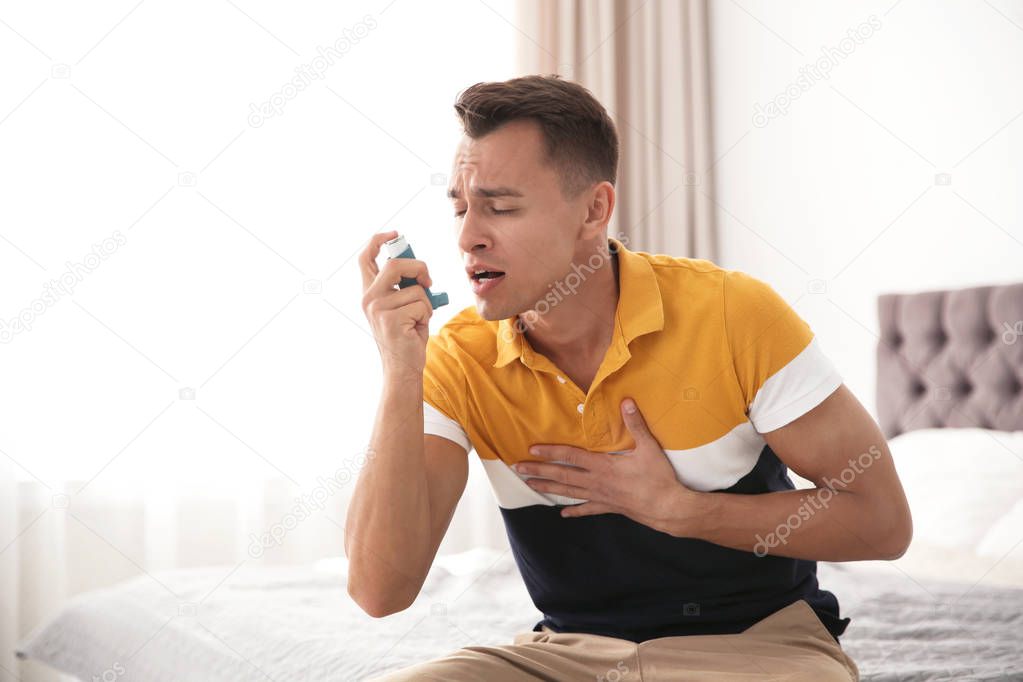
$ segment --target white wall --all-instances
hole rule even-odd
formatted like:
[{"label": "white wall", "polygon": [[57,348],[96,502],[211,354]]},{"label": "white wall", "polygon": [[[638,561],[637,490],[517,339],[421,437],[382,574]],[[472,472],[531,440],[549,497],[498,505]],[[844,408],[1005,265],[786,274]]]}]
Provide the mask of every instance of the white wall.
[{"label": "white wall", "polygon": [[[19,478],[53,481],[98,479],[88,487],[148,481],[170,488],[191,485],[240,488],[283,471],[295,479],[310,480],[358,453],[368,440],[379,384],[378,354],[360,305],[362,286],[357,257],[370,234],[394,228],[406,233],[453,303],[437,313],[434,329],[471,299],[453,242],[446,179],[460,131],[453,106],[458,91],[480,80],[500,80],[514,76],[513,3],[460,2],[437,8],[413,1],[366,0],[302,6],[215,4],[106,6],[82,13],[77,5],[7,7],[0,23],[0,303],[0,372],[9,390],[0,392],[0,449],[14,461]],[[45,304],[46,287],[66,274],[73,288]],[[304,69],[321,74],[298,92],[285,89]],[[76,283],[66,263],[96,262]],[[252,107],[275,101],[276,114],[253,117]],[[90,252],[106,238],[110,253],[100,260]],[[13,332],[11,323],[26,314],[31,328]]]},{"label": "white wall", "polygon": [[[13,659],[14,643],[74,594],[150,570],[241,561],[300,562],[342,553],[343,515],[377,406],[380,375],[377,350],[361,307],[362,286],[357,256],[370,234],[394,228],[406,233],[452,303],[432,320],[434,329],[471,300],[454,244],[445,181],[460,132],[453,106],[458,91],[478,81],[514,76],[514,7],[511,0],[465,1],[439,6],[407,0],[301,3],[131,2],[3,5],[0,14],[0,415],[0,679],[44,679]],[[459,515],[444,549],[505,540],[494,500],[475,460],[472,485],[463,502],[487,513]],[[297,500],[326,489],[330,499],[265,554],[250,551],[249,533],[289,525]],[[254,118],[251,106],[275,102],[275,115]],[[299,91],[287,87],[312,69],[320,75]]]},{"label": "white wall", "polygon": [[[875,304],[877,294],[1023,281],[1023,1],[891,0],[879,2],[711,0],[712,76],[718,217],[722,238],[718,261],[724,266],[747,271],[771,283],[810,323],[852,390],[873,411],[875,382],[874,349],[878,327]],[[821,80],[811,72],[783,115],[753,121],[757,103],[763,108],[820,58],[829,49],[830,77]],[[840,42],[863,24],[864,39]],[[824,293],[812,293],[809,282],[824,279]],[[935,175],[949,173],[952,184],[936,184]]]}]

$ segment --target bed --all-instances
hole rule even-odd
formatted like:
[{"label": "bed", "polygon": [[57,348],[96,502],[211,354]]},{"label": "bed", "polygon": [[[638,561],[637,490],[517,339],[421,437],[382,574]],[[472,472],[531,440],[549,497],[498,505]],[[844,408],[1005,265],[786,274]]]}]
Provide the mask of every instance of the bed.
[{"label": "bed", "polygon": [[[853,619],[841,642],[859,666],[863,680],[1023,680],[1023,319],[1023,283],[947,291],[882,295],[878,302],[881,332],[877,352],[877,411],[914,511],[915,541],[907,554],[896,562],[819,563],[820,585],[839,596],[844,614]],[[504,645],[541,618],[527,595],[509,550],[481,549],[438,557],[416,602],[408,610],[383,619],[369,618],[345,593],[346,560],[337,557],[302,567],[243,565],[160,572],[76,597],[21,642],[18,654],[82,679],[159,682],[174,680],[362,680],[469,645]]]}]

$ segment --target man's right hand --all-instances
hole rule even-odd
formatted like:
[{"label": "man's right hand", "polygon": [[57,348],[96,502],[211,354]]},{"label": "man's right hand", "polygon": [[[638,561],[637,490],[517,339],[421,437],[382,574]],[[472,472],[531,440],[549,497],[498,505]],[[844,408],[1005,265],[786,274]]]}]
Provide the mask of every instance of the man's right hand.
[{"label": "man's right hand", "polygon": [[[423,288],[433,285],[425,263],[419,259],[397,258],[388,259],[381,267],[377,266],[376,259],[383,244],[398,235],[397,230],[375,234],[361,254],[359,259],[363,282],[362,308],[369,322],[380,353],[385,373],[410,374],[421,376],[425,363],[425,351],[429,334],[428,324],[434,310]],[[410,286],[403,289],[395,288],[402,277],[415,278],[421,286]]]}]

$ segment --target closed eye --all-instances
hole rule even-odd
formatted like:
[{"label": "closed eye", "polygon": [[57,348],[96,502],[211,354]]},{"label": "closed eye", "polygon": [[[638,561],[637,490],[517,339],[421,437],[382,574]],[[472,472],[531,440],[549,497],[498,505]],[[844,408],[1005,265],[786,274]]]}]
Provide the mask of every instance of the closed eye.
[{"label": "closed eye", "polygon": [[[492,213],[497,215],[508,214],[513,213],[519,209],[507,209],[505,210],[491,209]],[[464,211],[454,213],[454,217],[460,217],[464,215],[465,211]]]}]

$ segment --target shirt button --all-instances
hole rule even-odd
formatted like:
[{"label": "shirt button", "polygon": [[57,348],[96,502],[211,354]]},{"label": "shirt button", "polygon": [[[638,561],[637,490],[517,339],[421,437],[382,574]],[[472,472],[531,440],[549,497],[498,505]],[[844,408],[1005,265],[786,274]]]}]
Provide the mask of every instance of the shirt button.
[{"label": "shirt button", "polygon": [[581,415],[584,411],[584,405],[585,404],[581,403],[577,405],[577,410]]},{"label": "shirt button", "polygon": [[560,383],[564,384],[566,382],[565,378],[559,375],[557,375],[557,379]]}]

